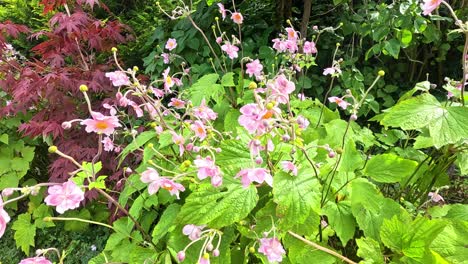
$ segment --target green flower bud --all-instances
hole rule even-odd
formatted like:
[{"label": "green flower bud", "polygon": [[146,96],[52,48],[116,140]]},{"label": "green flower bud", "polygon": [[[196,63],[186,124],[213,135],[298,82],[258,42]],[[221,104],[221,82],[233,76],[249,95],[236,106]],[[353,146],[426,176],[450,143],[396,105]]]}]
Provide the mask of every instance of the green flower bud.
[{"label": "green flower bud", "polygon": [[82,92],[87,92],[88,90],[88,89],[87,85],[82,84],[82,85],[79,86],[79,90]]},{"label": "green flower bud", "polygon": [[51,145],[48,149],[49,154],[50,153],[54,153],[59,149],[57,147],[53,145],[52,147]]}]

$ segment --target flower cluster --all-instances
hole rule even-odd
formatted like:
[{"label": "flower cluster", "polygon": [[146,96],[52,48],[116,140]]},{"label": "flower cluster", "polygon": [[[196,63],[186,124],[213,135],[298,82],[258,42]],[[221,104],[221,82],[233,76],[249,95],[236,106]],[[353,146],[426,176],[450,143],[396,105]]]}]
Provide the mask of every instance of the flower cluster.
[{"label": "flower cluster", "polygon": [[[194,244],[199,241],[204,241],[198,257],[198,264],[210,264],[210,252],[213,257],[219,257],[220,253],[219,249],[221,244],[222,234],[220,231],[213,229],[202,230],[207,226],[199,226],[191,224],[183,226],[182,233],[188,237],[191,241],[185,248],[177,253],[177,257],[180,262],[184,261],[186,256],[185,253],[188,248]],[[215,240],[217,240],[216,247],[214,245]]]}]

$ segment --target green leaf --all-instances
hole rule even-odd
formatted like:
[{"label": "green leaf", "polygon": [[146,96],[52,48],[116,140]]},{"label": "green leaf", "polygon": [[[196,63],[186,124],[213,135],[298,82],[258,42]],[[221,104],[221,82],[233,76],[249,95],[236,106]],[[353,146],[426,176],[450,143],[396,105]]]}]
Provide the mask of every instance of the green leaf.
[{"label": "green leaf", "polygon": [[287,229],[294,225],[301,224],[306,220],[312,210],[317,210],[320,206],[320,185],[318,181],[314,176],[313,171],[308,166],[300,166],[298,169],[298,176],[293,176],[282,171],[275,174],[273,185],[273,199],[277,206],[276,213],[279,218],[281,218],[281,226],[285,229]]},{"label": "green leaf", "polygon": [[463,121],[468,118],[468,108],[455,106],[447,107],[441,105],[434,96],[424,93],[424,94],[402,101],[390,109],[381,121],[381,124],[387,126],[400,127],[405,130],[418,129],[425,127],[429,127],[429,132],[435,147],[439,148],[444,145],[455,143],[464,138],[468,135],[468,123]]},{"label": "green leaf", "polygon": [[404,47],[406,47],[411,43],[412,39],[412,33],[411,31],[407,29],[403,29],[401,35],[401,42]]},{"label": "green leaf", "polygon": [[0,136],[0,142],[1,142],[8,145],[9,143],[9,135],[5,133],[1,135]]},{"label": "green leaf", "polygon": [[234,72],[229,72],[224,75],[223,76],[221,80],[221,85],[225,87],[233,87],[235,86],[234,79]]},{"label": "green leaf", "polygon": [[336,233],[340,239],[343,245],[346,245],[349,240],[353,238],[355,232],[356,226],[356,222],[352,214],[350,205],[350,201],[345,201],[337,203],[330,202],[323,208],[323,212],[327,217],[330,225]]},{"label": "green leaf", "polygon": [[399,156],[392,154],[381,154],[373,157],[369,160],[366,166],[364,174],[370,176],[374,180],[378,182],[391,183],[395,182],[399,182],[400,180],[409,176],[413,173],[416,168],[418,164],[416,161],[400,158]]},{"label": "green leaf", "polygon": [[338,171],[343,172],[352,172],[357,169],[362,167],[364,162],[360,154],[356,149],[355,142],[351,139],[349,139],[345,144],[343,151],[341,164],[339,164]]},{"label": "green leaf", "polygon": [[239,140],[226,140],[221,143],[221,151],[216,158],[216,162],[224,172],[232,177],[236,174],[243,168],[247,168],[252,166],[253,162],[250,156],[250,153],[246,146],[248,146],[243,141]]},{"label": "green leaf", "polygon": [[392,39],[389,41],[385,41],[384,44],[384,51],[385,51],[390,55],[396,59],[398,59],[398,57],[400,50],[400,42],[396,39]]},{"label": "green leaf", "polygon": [[[67,231],[81,231],[85,230],[89,227],[89,223],[87,223],[79,221],[65,221],[64,228]],[[64,217],[77,218],[88,220],[92,219],[91,218],[91,214],[88,209],[84,208],[79,211],[68,211],[63,215]]]},{"label": "green leaf", "polygon": [[135,246],[132,250],[130,254],[130,263],[154,263],[155,260],[158,253],[152,248],[147,248],[139,246]]},{"label": "green leaf", "polygon": [[[290,261],[290,263],[305,264],[311,263],[330,264],[336,263],[337,259],[331,255],[325,252],[310,246],[308,246],[303,242],[294,237],[287,235],[282,241],[284,245],[287,250],[288,258]],[[329,246],[322,242],[314,241],[316,243],[329,249]],[[262,263],[270,263],[266,261]],[[310,261],[314,259],[316,261]]]},{"label": "green leaf", "polygon": [[365,260],[359,263],[368,264],[381,264],[385,263],[384,260],[384,256],[382,255],[380,246],[378,242],[371,238],[361,238],[356,240],[356,242],[359,248],[357,252],[358,256],[364,259]]},{"label": "green leaf", "polygon": [[33,247],[35,246],[35,242],[36,228],[35,224],[31,223],[31,215],[28,213],[24,213],[19,215],[17,220],[13,223],[11,228],[16,231],[14,237],[17,247],[20,247],[25,254],[29,256],[29,250],[31,246]]},{"label": "green leaf", "polygon": [[[143,196],[141,195],[134,200],[134,201],[131,207],[130,206],[129,214],[133,217],[137,219],[138,219],[142,211],[145,200]],[[130,218],[129,221],[131,221]]]},{"label": "green leaf", "polygon": [[209,184],[203,184],[186,198],[185,204],[183,205],[177,218],[177,222],[181,224],[194,224],[199,225],[206,224],[213,228],[219,228],[224,227],[241,220],[246,217],[255,206],[258,200],[257,189],[252,185],[247,188],[243,188],[240,184],[226,184],[219,188],[215,188]]},{"label": "green leaf", "polygon": [[120,154],[121,159],[119,165],[127,155],[131,152],[137,149],[153,138],[157,135],[154,131],[144,131],[137,136],[134,141],[125,147]]},{"label": "green leaf", "polygon": [[468,221],[451,221],[438,236],[434,240],[430,246],[430,248],[436,252],[448,262],[448,263],[459,264],[465,263],[468,258],[468,252],[467,248],[468,244]]},{"label": "green leaf", "polygon": [[152,234],[152,239],[153,243],[157,244],[160,239],[167,233],[171,231],[171,227],[175,224],[175,220],[180,210],[181,205],[175,204],[170,204],[166,209],[162,215],[156,226],[154,228]]},{"label": "green leaf", "polygon": [[190,96],[192,103],[196,106],[200,105],[201,102],[204,98],[207,102],[213,99],[217,102],[221,100],[225,93],[224,89],[222,85],[216,83],[219,78],[219,74],[209,74],[202,77],[193,84],[189,89]]}]

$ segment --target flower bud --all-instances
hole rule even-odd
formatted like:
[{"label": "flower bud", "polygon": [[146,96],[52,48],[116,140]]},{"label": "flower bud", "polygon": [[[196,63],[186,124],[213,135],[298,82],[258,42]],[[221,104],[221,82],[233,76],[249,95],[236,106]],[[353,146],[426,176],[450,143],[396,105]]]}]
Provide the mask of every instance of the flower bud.
[{"label": "flower bud", "polygon": [[14,193],[14,189],[10,188],[5,188],[2,192],[2,196],[4,197],[8,197],[12,195]]},{"label": "flower bud", "polygon": [[112,47],[111,50],[114,54],[116,52],[119,50],[115,47]]},{"label": "flower bud", "polygon": [[274,105],[274,104],[270,102],[271,103],[267,103],[266,108],[268,110],[269,110],[273,109]]},{"label": "flower bud", "polygon": [[317,25],[315,25],[311,28],[314,30],[318,30],[319,29]]},{"label": "flower bud", "polygon": [[185,252],[183,251],[181,251],[177,253],[177,257],[180,262],[184,261],[185,259]]},{"label": "flower bud", "polygon": [[251,89],[256,89],[257,87],[257,83],[252,81],[252,82],[249,83],[248,88]]},{"label": "flower bud", "polygon": [[215,20],[218,21],[219,19],[219,17],[215,17]]},{"label": "flower bud", "polygon": [[55,146],[51,146],[48,148],[48,152],[50,153],[54,153],[59,149]]},{"label": "flower bud", "polygon": [[287,142],[291,139],[289,135],[288,134],[284,134],[282,137],[282,140],[285,142]]},{"label": "flower bud", "polygon": [[146,146],[149,148],[153,148],[154,146],[154,144],[152,143],[150,143]]},{"label": "flower bud", "polygon": [[381,70],[379,70],[378,73],[379,76],[382,77],[385,75],[385,71]]},{"label": "flower bud", "polygon": [[341,154],[343,153],[343,149],[341,147],[337,147],[339,148],[336,148],[336,153]]},{"label": "flower bud", "polygon": [[82,84],[82,85],[79,86],[79,90],[82,92],[87,92],[88,90],[88,89],[87,85]]},{"label": "flower bud", "polygon": [[253,247],[249,247],[249,252],[251,253],[255,253],[256,251],[257,250]]},{"label": "flower bud", "polygon": [[217,249],[216,248],[213,252],[213,256],[216,257],[218,257],[220,254],[219,250]]},{"label": "flower bud", "polygon": [[329,151],[328,153],[328,157],[330,158],[334,158],[336,155],[337,154],[333,151]]},{"label": "flower bud", "polygon": [[209,243],[206,247],[206,248],[208,251],[212,251],[214,247],[213,244]]},{"label": "flower bud", "polygon": [[186,160],[181,164],[185,167],[189,167],[191,165],[191,161],[190,160]]},{"label": "flower bud", "polygon": [[44,217],[43,220],[45,222],[52,222],[52,218],[50,217]]},{"label": "flower bud", "polygon": [[358,119],[356,118],[358,118],[356,114],[352,114],[350,117],[350,120],[354,121]]},{"label": "flower bud", "polygon": [[125,168],[125,172],[129,174],[133,172],[131,168],[127,167]]},{"label": "flower bud", "polygon": [[133,70],[135,72],[139,71],[139,69],[136,65],[135,67],[134,65]]},{"label": "flower bud", "polygon": [[263,160],[261,156],[257,156],[255,159],[255,163],[259,165],[263,163]]}]

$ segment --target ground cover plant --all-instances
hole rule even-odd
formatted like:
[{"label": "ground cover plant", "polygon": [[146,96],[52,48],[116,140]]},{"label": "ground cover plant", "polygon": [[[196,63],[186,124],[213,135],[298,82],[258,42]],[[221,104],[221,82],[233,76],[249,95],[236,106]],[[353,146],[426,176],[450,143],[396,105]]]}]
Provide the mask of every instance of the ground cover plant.
[{"label": "ground cover plant", "polygon": [[[255,32],[255,24],[249,24],[248,3],[214,1],[153,3],[161,14],[176,22],[173,33],[165,33],[166,28],[157,28],[147,43],[157,45],[144,60],[144,66],[125,65],[120,51],[130,52],[123,43],[132,39],[130,28],[115,20],[104,1],[91,0],[61,1],[42,0],[43,12],[49,16],[49,28],[36,32],[25,26],[8,21],[0,23],[2,124],[0,139],[0,237],[11,240],[27,256],[18,263],[71,263],[77,244],[37,247],[38,234],[45,236],[58,228],[64,232],[108,228],[107,241],[89,250],[96,251],[89,263],[444,263],[465,263],[467,258],[468,216],[465,196],[468,153],[468,114],[466,89],[468,74],[468,24],[463,7],[454,10],[451,3],[439,0],[407,1],[372,6],[383,22],[352,29],[365,14],[358,12],[345,23],[328,26],[301,24],[291,18],[277,31]],[[455,75],[444,77],[442,87],[431,83],[432,77],[416,73],[418,62],[412,65],[415,86],[396,94],[397,87],[386,80],[390,73],[385,68],[359,69],[353,49],[367,60],[382,54],[396,60],[402,52],[413,58],[419,54],[411,46],[413,36],[429,43],[438,41],[433,24],[446,24],[458,57]],[[50,177],[33,177],[34,161],[43,141],[51,158]],[[375,43],[365,52],[358,45],[339,42],[350,30],[364,39],[370,33]],[[20,43],[25,36],[36,38],[32,56],[25,56],[9,43]],[[399,12],[404,19],[381,32],[388,21],[398,21],[393,12]],[[110,16],[102,20],[98,18],[98,10]],[[13,131],[17,127],[26,138],[22,139]],[[337,6],[347,1],[332,1]]]}]

